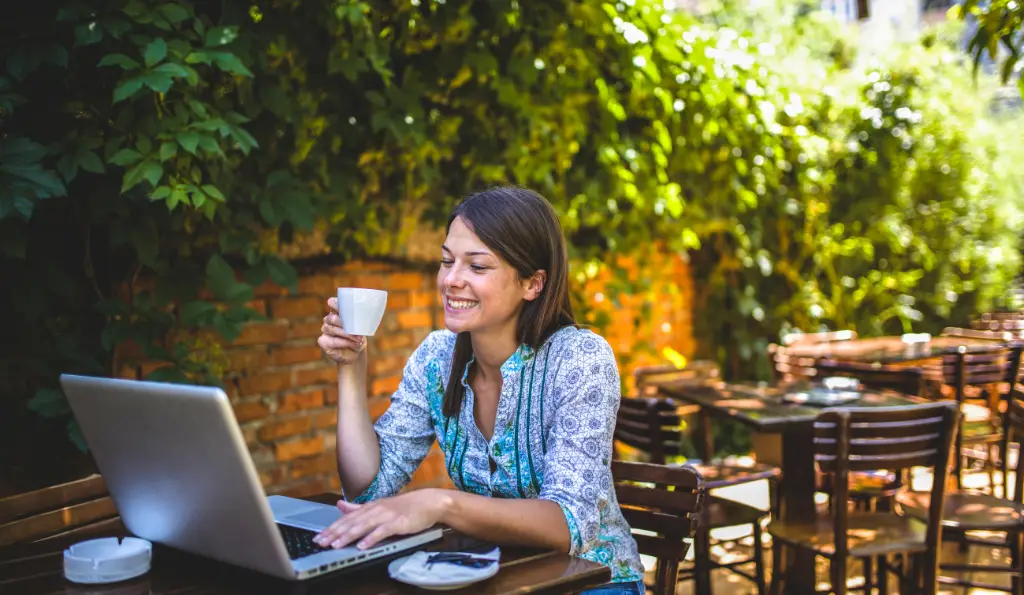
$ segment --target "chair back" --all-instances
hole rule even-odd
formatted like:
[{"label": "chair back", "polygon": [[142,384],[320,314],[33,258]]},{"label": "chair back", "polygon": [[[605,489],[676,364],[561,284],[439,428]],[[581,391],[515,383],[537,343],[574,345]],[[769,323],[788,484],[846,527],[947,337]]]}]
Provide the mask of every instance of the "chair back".
[{"label": "chair back", "polygon": [[[944,401],[919,405],[879,408],[839,408],[824,410],[814,422],[814,456],[820,470],[833,476],[833,501],[843,503],[848,500],[850,472],[880,469],[901,470],[913,467],[929,467],[934,471],[927,525],[924,571],[925,585],[936,585],[936,580],[942,516],[953,443],[958,430],[959,409],[956,403]],[[834,536],[848,535],[848,506],[837,505],[832,507]],[[835,556],[832,562],[836,576],[844,576],[848,549],[846,539],[835,539]]]},{"label": "chair back", "polygon": [[657,558],[658,562],[654,593],[658,595],[669,595],[675,593],[679,564],[686,556],[704,504],[705,490],[700,472],[689,466],[673,467],[652,464],[613,461],[611,467],[616,496],[623,515],[631,528],[640,553]]},{"label": "chair back", "polygon": [[817,361],[816,365],[818,377],[840,376],[854,378],[858,380],[864,387],[876,390],[889,390],[912,396],[921,395],[924,384],[925,373],[921,368],[888,366],[838,360],[823,359]]},{"label": "chair back", "polygon": [[804,380],[813,378],[817,373],[814,367],[815,362],[814,358],[801,357],[793,356],[787,346],[772,343],[768,345],[768,356],[771,361],[773,378],[776,382],[790,382],[796,380]]},{"label": "chair back", "polygon": [[93,475],[82,479],[21,494],[0,498],[0,546],[68,536],[89,536],[103,531],[122,527],[116,508],[100,475]]},{"label": "chair back", "polygon": [[[1006,436],[1009,441],[1019,441],[1024,440],[1024,392],[1015,388],[1011,393],[1010,401],[1008,405],[1006,417]],[[1013,495],[1012,500],[1019,504],[1024,503],[1024,456],[1017,455]]]},{"label": "chair back", "polygon": [[679,412],[683,405],[671,398],[637,397],[623,397],[620,402],[614,434],[615,440],[646,453],[653,464],[664,465],[668,456],[678,456],[683,454],[683,419]]},{"label": "chair back", "polygon": [[718,378],[720,374],[720,369],[717,363],[709,360],[695,360],[680,368],[670,364],[643,366],[637,367],[633,372],[634,382],[638,396],[655,396],[658,391],[658,385],[665,383],[675,383],[683,381],[690,381],[698,383]]},{"label": "chair back", "polygon": [[942,356],[941,369],[943,383],[954,388],[958,402],[963,402],[967,396],[967,387],[996,385],[1002,383],[1013,383],[1018,376],[1021,361],[1021,351],[1019,347],[994,346],[981,351],[968,351],[966,347],[960,347],[956,354]]},{"label": "chair back", "polygon": [[998,329],[970,329],[958,327],[946,327],[941,331],[941,336],[964,338],[971,339],[977,341],[991,341],[994,343],[1001,343],[1013,340],[1013,333],[1002,331]]}]

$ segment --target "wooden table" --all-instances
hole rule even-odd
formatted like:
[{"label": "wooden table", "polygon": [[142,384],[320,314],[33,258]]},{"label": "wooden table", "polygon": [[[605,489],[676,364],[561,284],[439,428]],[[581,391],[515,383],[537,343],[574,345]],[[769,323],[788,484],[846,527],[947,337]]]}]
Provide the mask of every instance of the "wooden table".
[{"label": "wooden table", "polygon": [[[233,594],[344,595],[421,595],[428,592],[389,579],[385,563],[379,562],[359,570],[341,571],[301,582],[289,582],[186,553],[155,544],[151,571],[143,577],[111,585],[90,586],[72,583],[63,578],[63,550],[73,543],[87,538],[127,534],[124,530],[20,545],[0,547],[0,593],[83,595]],[[485,595],[559,595],[575,593],[610,581],[609,567],[562,553],[525,548],[503,547],[500,571],[493,578],[450,593],[469,593]],[[481,544],[450,530],[446,530],[444,539],[425,548],[434,551],[456,551]],[[335,494],[318,494],[307,499],[333,503],[340,498]]]},{"label": "wooden table", "polygon": [[948,355],[956,354],[962,346],[969,352],[979,352],[998,348],[1007,345],[998,341],[946,336],[933,337],[929,342],[911,345],[904,343],[900,336],[879,337],[820,343],[794,344],[786,348],[789,356],[799,358],[830,359],[883,364],[926,360]]},{"label": "wooden table", "polygon": [[[813,422],[823,408],[791,404],[781,400],[786,393],[806,390],[807,385],[800,383],[785,385],[728,384],[719,382],[700,385],[680,383],[659,385],[661,393],[672,398],[699,406],[710,415],[739,422],[759,432],[782,434],[782,480],[780,487],[781,513],[784,519],[796,522],[812,522],[817,514],[814,500],[816,475],[813,454]],[[786,593],[813,593],[815,582],[814,556],[809,552],[798,550],[787,556],[789,565],[786,571]],[[851,407],[874,407],[903,406],[923,402],[919,399],[899,397],[893,394],[861,390],[862,398],[844,405]]]}]

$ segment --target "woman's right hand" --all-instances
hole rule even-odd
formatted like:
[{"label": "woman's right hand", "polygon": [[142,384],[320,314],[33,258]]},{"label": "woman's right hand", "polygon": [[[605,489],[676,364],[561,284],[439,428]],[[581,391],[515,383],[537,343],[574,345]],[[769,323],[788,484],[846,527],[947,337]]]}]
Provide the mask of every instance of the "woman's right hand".
[{"label": "woman's right hand", "polygon": [[347,334],[343,329],[337,307],[337,298],[331,296],[327,303],[330,312],[323,318],[322,332],[318,340],[318,344],[323,350],[325,354],[340,365],[348,365],[356,361],[364,349],[366,344],[365,337]]}]

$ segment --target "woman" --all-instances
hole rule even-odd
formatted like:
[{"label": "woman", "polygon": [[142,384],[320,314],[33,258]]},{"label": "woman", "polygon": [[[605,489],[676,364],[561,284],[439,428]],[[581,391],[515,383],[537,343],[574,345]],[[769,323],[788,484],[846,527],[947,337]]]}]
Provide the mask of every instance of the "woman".
[{"label": "woman", "polygon": [[[566,247],[555,213],[543,197],[522,188],[496,188],[472,196],[456,207],[450,218],[437,278],[447,329],[430,334],[411,356],[387,412],[372,426],[367,408],[365,339],[344,333],[332,297],[318,343],[339,366],[337,452],[345,499],[337,504],[345,515],[316,537],[320,545],[369,547],[390,535],[414,533],[439,522],[484,541],[552,548],[610,566],[613,582],[591,593],[643,593],[642,568],[635,543],[615,499],[610,470],[613,431],[620,395],[619,375],[612,350],[604,339],[575,325],[569,297]],[[448,472],[458,490],[424,489],[400,493],[436,439],[444,453]]]}]

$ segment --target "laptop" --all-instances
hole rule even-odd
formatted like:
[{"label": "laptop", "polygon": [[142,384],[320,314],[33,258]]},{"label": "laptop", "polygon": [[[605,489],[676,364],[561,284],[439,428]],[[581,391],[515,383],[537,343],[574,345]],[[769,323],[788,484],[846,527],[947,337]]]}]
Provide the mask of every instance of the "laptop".
[{"label": "laptop", "polygon": [[311,538],[341,516],[340,511],[334,506],[281,496],[266,496],[226,394],[220,388],[67,375],[60,376],[63,389],[126,528],[137,537],[288,580],[302,580],[333,571],[354,567],[420,547],[443,536],[439,526],[416,534],[392,538],[364,551],[352,546],[334,550],[319,547]]}]

